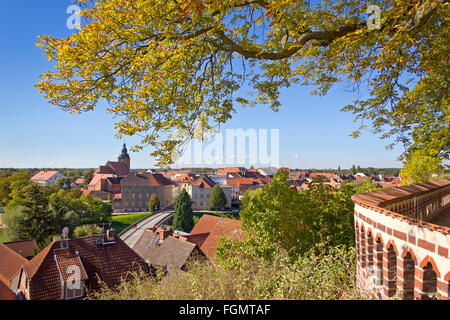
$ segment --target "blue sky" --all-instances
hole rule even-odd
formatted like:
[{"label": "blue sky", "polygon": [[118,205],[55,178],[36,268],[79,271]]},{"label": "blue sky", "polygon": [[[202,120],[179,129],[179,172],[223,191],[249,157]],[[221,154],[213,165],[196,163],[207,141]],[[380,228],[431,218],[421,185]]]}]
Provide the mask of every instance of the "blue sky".
[{"label": "blue sky", "polygon": [[[102,104],[94,111],[78,115],[64,112],[47,103],[34,86],[39,80],[39,75],[50,69],[50,64],[36,44],[38,35],[66,36],[73,32],[66,27],[66,21],[69,16],[66,12],[67,7],[72,4],[70,0],[30,0],[24,1],[4,0],[0,13],[0,38],[2,39],[0,84],[0,167],[69,167],[78,168],[95,167],[118,157],[123,142],[130,146],[140,141],[137,137],[129,137],[119,140],[114,137],[114,120]],[[363,167],[402,167],[396,159],[403,150],[400,146],[392,150],[385,150],[386,141],[367,131],[360,138],[354,139],[348,135],[357,128],[358,123],[354,123],[352,114],[340,112],[340,108],[355,99],[354,94],[346,92],[339,86],[331,90],[326,97],[310,96],[310,88],[294,86],[282,91],[280,112],[275,113],[266,106],[242,109],[221,129],[280,129],[280,165],[296,168],[349,168],[354,164]],[[137,153],[131,153],[131,168],[152,168],[155,162],[149,155],[153,149],[147,148]]]}]

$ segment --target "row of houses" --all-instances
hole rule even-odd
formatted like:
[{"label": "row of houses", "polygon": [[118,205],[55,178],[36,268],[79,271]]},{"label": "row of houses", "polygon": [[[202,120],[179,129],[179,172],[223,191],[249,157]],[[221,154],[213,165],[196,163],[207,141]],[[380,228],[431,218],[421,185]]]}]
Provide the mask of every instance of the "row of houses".
[{"label": "row of houses", "polygon": [[163,270],[165,274],[175,269],[188,271],[190,262],[194,260],[202,262],[215,257],[215,247],[219,238],[223,236],[240,240],[243,236],[240,230],[241,221],[208,215],[203,215],[190,234],[184,233],[180,235],[171,231],[152,226],[144,231],[135,245],[131,249],[112,229],[107,232],[85,237],[73,239],[55,237],[51,243],[36,255],[32,252],[37,248],[35,240],[0,243],[0,300],[68,300],[85,299],[88,292],[97,291],[104,286],[112,288],[129,279],[130,276],[142,275],[161,276],[155,270]]},{"label": "row of houses", "polygon": [[[293,170],[286,168],[277,168],[273,167],[248,169],[241,167],[220,168],[213,173],[196,173],[191,170],[172,170],[165,172],[158,172],[151,170],[144,172],[130,172],[130,158],[125,143],[117,161],[109,161],[96,169],[90,182],[85,186],[82,178],[76,180],[72,185],[76,187],[82,187],[84,194],[103,199],[112,203],[114,212],[136,212],[148,210],[148,202],[152,194],[156,194],[162,207],[170,207],[174,202],[177,196],[184,188],[191,197],[194,210],[211,210],[210,199],[212,188],[218,184],[223,191],[227,200],[226,208],[238,207],[245,192],[250,189],[256,189],[269,184],[274,176],[279,170],[288,172],[290,187],[300,191],[308,189],[311,183],[318,180],[335,188],[340,188],[345,181],[356,182],[363,182],[368,178],[374,183],[384,186],[395,187],[401,185],[401,178],[384,175],[372,175],[361,173],[350,175],[322,172],[313,172]],[[31,179],[36,182],[47,185],[53,184],[58,178],[63,177],[58,171],[41,171]]]}]

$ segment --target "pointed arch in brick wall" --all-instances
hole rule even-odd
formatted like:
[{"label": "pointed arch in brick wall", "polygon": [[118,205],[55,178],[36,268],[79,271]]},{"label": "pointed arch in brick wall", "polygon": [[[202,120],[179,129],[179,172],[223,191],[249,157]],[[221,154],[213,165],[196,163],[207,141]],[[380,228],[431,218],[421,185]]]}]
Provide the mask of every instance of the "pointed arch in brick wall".
[{"label": "pointed arch in brick wall", "polygon": [[440,274],[439,269],[438,269],[436,264],[433,258],[429,256],[426,256],[422,261],[419,266],[421,267],[419,268],[425,269],[425,268],[429,262],[431,264],[432,268],[436,274],[437,277],[440,278]]},{"label": "pointed arch in brick wall", "polygon": [[384,248],[385,244],[385,243],[381,234],[379,233],[378,232],[375,238],[375,242],[376,242],[380,241]]},{"label": "pointed arch in brick wall", "polygon": [[389,240],[385,247],[386,250],[390,250],[389,249],[392,245],[393,250],[394,250],[397,257],[399,257],[399,252],[396,245],[395,244],[394,240],[392,239],[390,240]]},{"label": "pointed arch in brick wall", "polygon": [[413,250],[408,246],[407,245],[401,255],[401,258],[404,259],[405,259],[405,258],[408,252],[409,253],[410,253],[412,259],[415,265],[418,265],[418,262]]}]

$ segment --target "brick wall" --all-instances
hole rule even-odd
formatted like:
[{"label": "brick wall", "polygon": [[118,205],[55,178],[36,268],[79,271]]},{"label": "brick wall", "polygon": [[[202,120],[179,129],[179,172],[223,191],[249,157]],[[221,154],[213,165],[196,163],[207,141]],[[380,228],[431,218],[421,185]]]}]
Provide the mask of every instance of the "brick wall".
[{"label": "brick wall", "polygon": [[357,250],[357,286],[362,290],[371,292],[380,299],[387,299],[399,296],[400,299],[428,299],[433,298],[449,300],[450,263],[449,251],[450,245],[450,228],[441,227],[394,213],[385,209],[374,207],[360,203],[355,203],[355,238]]}]

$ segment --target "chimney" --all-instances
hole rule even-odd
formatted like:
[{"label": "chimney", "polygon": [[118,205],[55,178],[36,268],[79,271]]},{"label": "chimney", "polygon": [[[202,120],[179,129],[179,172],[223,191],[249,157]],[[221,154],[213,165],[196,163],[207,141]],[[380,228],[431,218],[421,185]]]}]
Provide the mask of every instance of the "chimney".
[{"label": "chimney", "polygon": [[115,240],[115,231],[112,227],[111,229],[107,230],[107,239],[110,240]]},{"label": "chimney", "polygon": [[172,231],[170,230],[159,229],[158,231],[159,231],[160,240],[162,241],[166,239],[166,238],[172,234]]},{"label": "chimney", "polygon": [[157,228],[156,227],[153,223],[152,226],[151,224],[149,228],[148,226],[148,230],[150,230],[154,232],[155,232]]}]

